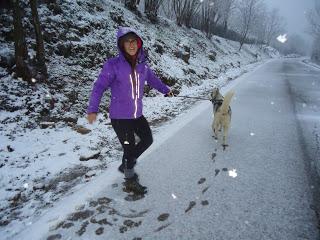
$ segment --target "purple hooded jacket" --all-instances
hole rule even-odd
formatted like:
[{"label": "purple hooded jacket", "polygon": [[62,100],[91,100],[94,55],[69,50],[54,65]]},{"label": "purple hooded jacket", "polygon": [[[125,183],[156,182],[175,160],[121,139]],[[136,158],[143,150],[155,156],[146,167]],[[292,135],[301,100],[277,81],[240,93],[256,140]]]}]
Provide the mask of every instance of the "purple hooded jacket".
[{"label": "purple hooded jacket", "polygon": [[[98,78],[94,84],[89,103],[87,113],[97,113],[102,96],[105,90],[109,88],[111,89],[111,99],[109,113],[111,119],[134,119],[142,116],[142,101],[145,83],[148,83],[151,87],[156,89],[161,93],[166,94],[170,91],[169,87],[164,84],[160,80],[149,67],[146,62],[146,58],[142,46],[138,53],[136,66],[134,70],[126,59],[118,44],[118,48],[119,52],[118,56],[110,59],[105,62]],[[119,28],[117,35],[117,44],[121,37],[130,32],[132,32],[139,36],[135,31],[129,28]],[[135,78],[135,84],[133,83]]]}]

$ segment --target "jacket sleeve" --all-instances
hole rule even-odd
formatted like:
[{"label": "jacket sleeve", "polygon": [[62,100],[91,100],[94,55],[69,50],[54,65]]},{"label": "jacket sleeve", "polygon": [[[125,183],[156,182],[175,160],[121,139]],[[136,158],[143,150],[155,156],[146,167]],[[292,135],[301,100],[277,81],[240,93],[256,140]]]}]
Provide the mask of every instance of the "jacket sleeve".
[{"label": "jacket sleeve", "polygon": [[104,64],[103,68],[100,73],[98,78],[94,83],[90,98],[89,103],[87,110],[87,113],[97,113],[99,110],[99,106],[102,96],[104,92],[110,85],[113,80],[114,76],[110,62],[109,61]]},{"label": "jacket sleeve", "polygon": [[149,85],[153,88],[154,88],[160,92],[164,94],[166,94],[170,92],[170,88],[161,81],[150,68],[146,65],[147,71],[147,76],[146,80]]}]

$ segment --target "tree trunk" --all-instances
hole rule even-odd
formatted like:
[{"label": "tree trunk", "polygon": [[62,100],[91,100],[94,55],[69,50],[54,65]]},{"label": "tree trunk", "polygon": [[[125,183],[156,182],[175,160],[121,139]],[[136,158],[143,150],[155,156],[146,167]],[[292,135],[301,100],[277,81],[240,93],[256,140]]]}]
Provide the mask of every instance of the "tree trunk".
[{"label": "tree trunk", "polygon": [[48,74],[47,73],[47,68],[45,62],[45,54],[43,38],[40,25],[38,13],[37,8],[37,0],[30,0],[30,3],[32,14],[33,23],[36,35],[36,50],[37,68],[38,66],[40,73],[45,77],[43,78],[47,78]]},{"label": "tree trunk", "polygon": [[248,28],[247,28],[244,33],[240,41],[240,44],[239,51],[241,51],[243,45],[246,39],[248,31]]},{"label": "tree trunk", "polygon": [[158,19],[158,11],[160,7],[161,3],[162,5],[163,0],[145,0],[145,12],[147,16],[148,19],[153,23],[157,23]]},{"label": "tree trunk", "polygon": [[125,0],[125,7],[131,11],[136,12],[137,12],[138,8],[137,10],[137,3],[139,3],[139,0],[138,1],[136,0]]},{"label": "tree trunk", "polygon": [[223,26],[223,36],[226,37],[228,29],[228,21],[224,21]]},{"label": "tree trunk", "polygon": [[15,55],[16,71],[17,77],[22,77],[24,80],[29,81],[31,80],[31,73],[27,65],[27,61],[28,57],[27,49],[24,32],[22,22],[20,5],[19,4],[19,0],[12,0],[13,12],[14,35]]}]

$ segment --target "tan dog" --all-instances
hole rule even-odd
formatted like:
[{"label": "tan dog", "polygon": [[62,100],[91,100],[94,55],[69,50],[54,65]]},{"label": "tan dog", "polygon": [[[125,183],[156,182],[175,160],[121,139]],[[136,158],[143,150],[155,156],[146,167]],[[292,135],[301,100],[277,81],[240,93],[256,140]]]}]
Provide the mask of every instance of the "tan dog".
[{"label": "tan dog", "polygon": [[214,88],[212,93],[211,96],[211,100],[213,104],[214,120],[213,118],[212,128],[214,135],[215,139],[218,139],[218,131],[221,131],[223,127],[223,143],[222,145],[224,150],[227,146],[228,146],[226,142],[227,137],[230,126],[231,120],[231,110],[230,103],[234,93],[233,91],[229,91],[224,98],[220,93],[218,88]]}]

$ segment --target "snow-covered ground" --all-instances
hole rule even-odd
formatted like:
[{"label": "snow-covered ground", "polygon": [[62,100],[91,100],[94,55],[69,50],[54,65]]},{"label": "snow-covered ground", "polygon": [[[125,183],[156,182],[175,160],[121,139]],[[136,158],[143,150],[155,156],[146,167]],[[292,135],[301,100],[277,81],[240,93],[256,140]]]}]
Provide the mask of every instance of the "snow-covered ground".
[{"label": "snow-covered ground", "polygon": [[[108,92],[102,101],[100,118],[94,125],[88,125],[85,118],[85,110],[92,85],[98,74],[105,58],[116,54],[115,35],[119,25],[125,25],[135,28],[140,32],[149,55],[150,65],[164,81],[185,96],[207,96],[213,87],[221,87],[270,58],[279,56],[276,51],[268,47],[260,49],[256,46],[245,45],[242,51],[238,52],[238,43],[227,40],[216,36],[209,40],[198,30],[178,27],[172,22],[166,19],[161,19],[159,24],[151,25],[145,18],[139,19],[120,5],[111,1],[99,1],[99,7],[92,7],[91,1],[76,1],[66,0],[59,6],[64,14],[56,14],[46,5],[41,5],[39,11],[40,17],[45,24],[46,51],[49,57],[48,68],[51,75],[48,84],[36,83],[31,86],[18,79],[14,79],[4,68],[0,68],[1,77],[0,86],[1,107],[0,118],[0,234],[9,238],[53,206],[65,196],[87,184],[100,175],[108,173],[109,166],[113,164],[118,165],[121,158],[121,149],[107,118]],[[154,133],[159,132],[161,125],[181,114],[192,106],[197,100],[178,98],[165,98],[152,89],[144,99],[144,114],[150,122]],[[13,54],[13,44],[5,41],[1,36],[1,56]],[[188,63],[179,57],[184,54],[190,57]]]}]

